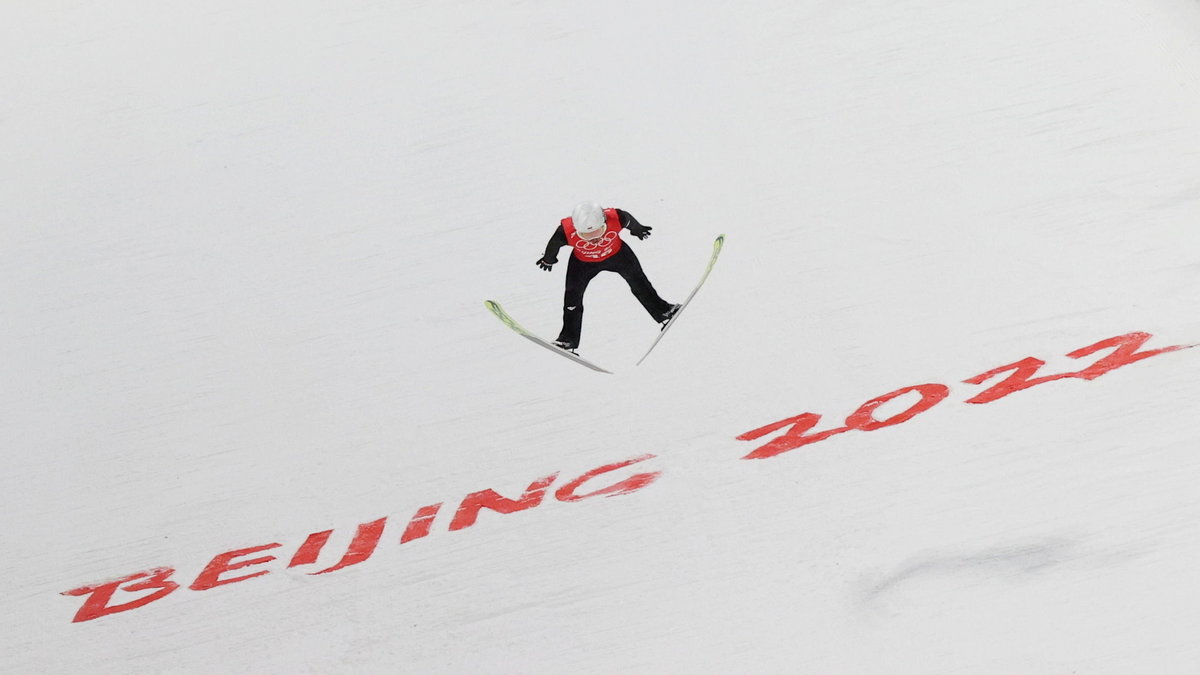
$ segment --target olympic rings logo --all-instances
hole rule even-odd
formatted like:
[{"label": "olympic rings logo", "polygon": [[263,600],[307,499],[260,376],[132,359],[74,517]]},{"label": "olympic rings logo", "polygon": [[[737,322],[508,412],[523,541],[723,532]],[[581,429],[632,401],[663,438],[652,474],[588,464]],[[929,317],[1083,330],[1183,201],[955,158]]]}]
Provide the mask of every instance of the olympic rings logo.
[{"label": "olympic rings logo", "polygon": [[594,251],[611,245],[615,239],[620,235],[616,232],[610,231],[605,233],[602,237],[589,241],[580,238],[574,247],[583,251]]}]

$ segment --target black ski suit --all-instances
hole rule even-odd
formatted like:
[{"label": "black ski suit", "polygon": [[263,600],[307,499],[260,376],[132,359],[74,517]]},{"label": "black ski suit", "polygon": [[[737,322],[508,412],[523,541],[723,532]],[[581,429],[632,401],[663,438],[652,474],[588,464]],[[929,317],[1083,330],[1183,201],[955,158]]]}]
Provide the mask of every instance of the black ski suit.
[{"label": "black ski suit", "polygon": [[[673,305],[661,298],[646,276],[634,252],[628,242],[623,242],[619,251],[610,257],[596,262],[583,261],[570,254],[565,283],[563,325],[557,341],[574,350],[579,344],[584,310],[583,297],[589,282],[602,271],[611,271],[620,274],[630,286],[631,291],[654,320],[661,323],[669,317]],[[548,243],[543,257],[537,263],[545,269],[557,262],[558,251],[569,243],[561,223]],[[650,228],[642,225],[627,212],[616,208],[621,227],[640,239],[649,235]]]}]

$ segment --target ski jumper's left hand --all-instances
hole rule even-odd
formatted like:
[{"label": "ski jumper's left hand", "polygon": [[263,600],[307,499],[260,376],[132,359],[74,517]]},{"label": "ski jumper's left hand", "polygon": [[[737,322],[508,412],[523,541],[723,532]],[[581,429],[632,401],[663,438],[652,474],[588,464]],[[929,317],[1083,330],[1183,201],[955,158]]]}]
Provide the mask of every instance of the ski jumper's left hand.
[{"label": "ski jumper's left hand", "polygon": [[652,227],[643,225],[634,221],[628,227],[630,233],[634,236],[641,240],[648,239],[651,233]]},{"label": "ski jumper's left hand", "polygon": [[650,235],[652,228],[641,224],[637,219],[627,212],[620,209],[616,209],[620,219],[622,227],[626,229],[634,236],[641,240],[647,239]]}]

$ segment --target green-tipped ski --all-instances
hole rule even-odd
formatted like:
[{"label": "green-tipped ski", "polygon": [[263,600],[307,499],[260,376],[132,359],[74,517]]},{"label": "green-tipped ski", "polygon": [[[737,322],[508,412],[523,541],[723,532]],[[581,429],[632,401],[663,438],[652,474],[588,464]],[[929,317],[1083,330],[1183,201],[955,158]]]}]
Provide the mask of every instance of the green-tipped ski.
[{"label": "green-tipped ski", "polygon": [[531,333],[525,329],[502,308],[499,303],[488,299],[484,305],[507,326],[515,332],[538,345],[543,347],[597,372],[612,374],[609,370],[600,367],[572,352],[563,349]]}]

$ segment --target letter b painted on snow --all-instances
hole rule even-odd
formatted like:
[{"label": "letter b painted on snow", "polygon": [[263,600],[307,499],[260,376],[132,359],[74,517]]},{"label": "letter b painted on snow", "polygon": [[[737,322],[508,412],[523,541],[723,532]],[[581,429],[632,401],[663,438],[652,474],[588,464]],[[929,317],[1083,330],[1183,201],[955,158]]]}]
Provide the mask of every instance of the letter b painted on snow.
[{"label": "letter b painted on snow", "polygon": [[[175,571],[171,568],[163,567],[134,574],[106,583],[77,588],[61,593],[68,596],[88,596],[74,618],[73,622],[87,621],[107,615],[137,608],[164,597],[177,589],[179,584],[168,579]],[[145,591],[154,591],[129,601],[115,605],[110,603],[118,590],[130,593]]]}]

